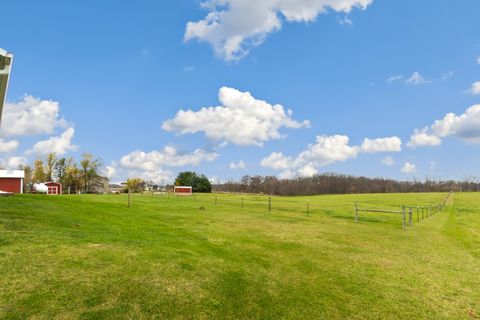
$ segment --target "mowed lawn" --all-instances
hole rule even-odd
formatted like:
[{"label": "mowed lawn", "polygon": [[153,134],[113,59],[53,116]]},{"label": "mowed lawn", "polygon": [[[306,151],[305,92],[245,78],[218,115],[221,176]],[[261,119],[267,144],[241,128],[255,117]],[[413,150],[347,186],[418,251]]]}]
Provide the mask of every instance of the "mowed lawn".
[{"label": "mowed lawn", "polygon": [[131,208],[127,208],[127,195],[49,196],[29,195],[0,198],[0,319],[480,319],[480,194],[459,194],[452,195],[446,210],[418,223],[414,212],[414,225],[402,231],[400,215],[361,213],[359,224],[354,223],[354,203],[367,207],[394,209],[402,205],[415,206],[441,203],[447,194],[404,194],[323,196],[304,198],[272,198],[272,211],[268,213],[268,198],[247,196],[241,208],[241,196],[217,196],[201,196],[186,198],[134,195]]}]

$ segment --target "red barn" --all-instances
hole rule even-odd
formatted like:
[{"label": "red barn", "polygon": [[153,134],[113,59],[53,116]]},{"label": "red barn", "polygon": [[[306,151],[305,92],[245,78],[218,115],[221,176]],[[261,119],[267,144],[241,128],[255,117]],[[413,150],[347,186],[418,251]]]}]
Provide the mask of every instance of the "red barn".
[{"label": "red barn", "polygon": [[174,194],[177,195],[184,195],[191,196],[192,194],[192,187],[186,186],[175,186],[174,190]]},{"label": "red barn", "polygon": [[48,191],[47,194],[50,195],[61,195],[63,191],[62,189],[62,185],[60,183],[52,182],[48,182],[44,184],[48,187]]},{"label": "red barn", "polygon": [[23,193],[23,184],[25,175],[23,170],[0,170],[0,191],[4,192],[13,193]]}]

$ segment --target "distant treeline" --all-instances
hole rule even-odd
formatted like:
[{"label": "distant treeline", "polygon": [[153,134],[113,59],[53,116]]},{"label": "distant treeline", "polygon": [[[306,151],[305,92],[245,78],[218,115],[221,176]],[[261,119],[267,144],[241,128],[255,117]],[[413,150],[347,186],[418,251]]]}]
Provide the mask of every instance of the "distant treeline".
[{"label": "distant treeline", "polygon": [[243,176],[240,181],[229,181],[225,183],[213,185],[213,192],[254,193],[261,193],[275,195],[299,196],[304,195],[331,194],[385,193],[403,193],[426,192],[465,192],[480,191],[480,181],[476,179],[469,179],[465,181],[446,181],[425,179],[424,181],[417,180],[409,181],[399,181],[391,179],[359,177],[355,176],[336,174],[325,174],[307,178],[281,179],[271,176]]}]

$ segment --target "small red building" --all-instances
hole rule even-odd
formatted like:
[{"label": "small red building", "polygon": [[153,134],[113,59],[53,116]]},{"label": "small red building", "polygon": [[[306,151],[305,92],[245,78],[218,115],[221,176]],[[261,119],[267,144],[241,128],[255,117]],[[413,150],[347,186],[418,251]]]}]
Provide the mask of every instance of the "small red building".
[{"label": "small red building", "polygon": [[23,193],[24,170],[0,170],[0,191],[4,192],[13,193]]},{"label": "small red building", "polygon": [[174,190],[174,194],[177,195],[182,195],[191,196],[192,194],[192,187],[186,186],[175,186]]},{"label": "small red building", "polygon": [[48,182],[44,184],[48,187],[48,190],[47,194],[50,195],[60,195],[63,193],[62,186],[60,183],[52,182]]}]

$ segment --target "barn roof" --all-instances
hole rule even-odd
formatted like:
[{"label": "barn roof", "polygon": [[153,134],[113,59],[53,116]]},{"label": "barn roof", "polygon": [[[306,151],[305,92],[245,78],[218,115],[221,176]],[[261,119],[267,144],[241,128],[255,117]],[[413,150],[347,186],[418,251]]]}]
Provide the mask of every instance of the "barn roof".
[{"label": "barn roof", "polygon": [[25,176],[25,174],[23,170],[0,170],[0,178],[19,178],[23,179]]}]

